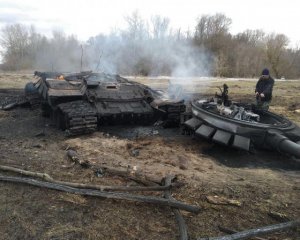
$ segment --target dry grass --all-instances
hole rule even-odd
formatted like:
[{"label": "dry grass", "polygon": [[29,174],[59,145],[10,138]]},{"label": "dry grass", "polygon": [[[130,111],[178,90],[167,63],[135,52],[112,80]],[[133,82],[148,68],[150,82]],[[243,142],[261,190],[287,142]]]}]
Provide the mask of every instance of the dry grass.
[{"label": "dry grass", "polygon": [[0,87],[1,89],[6,88],[24,88],[26,83],[30,82],[33,78],[33,74],[23,73],[0,73]]}]

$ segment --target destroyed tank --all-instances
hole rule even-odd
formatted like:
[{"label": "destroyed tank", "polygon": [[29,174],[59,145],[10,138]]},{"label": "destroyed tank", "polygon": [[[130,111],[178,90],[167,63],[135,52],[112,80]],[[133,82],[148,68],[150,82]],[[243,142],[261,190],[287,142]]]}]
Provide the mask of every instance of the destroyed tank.
[{"label": "destroyed tank", "polygon": [[221,95],[216,94],[212,99],[193,100],[191,104],[191,115],[182,115],[182,122],[185,129],[184,130],[197,136],[207,139],[216,143],[248,151],[253,147],[270,149],[291,155],[299,159],[300,157],[300,128],[294,123],[282,116],[271,112],[257,109],[254,105],[229,101],[228,92],[228,87],[225,83]]},{"label": "destroyed tank", "polygon": [[[65,131],[70,135],[75,135],[94,132],[102,125],[107,124],[122,124],[127,123],[148,124],[153,123],[158,120],[163,120],[165,124],[179,124],[180,118],[180,114],[185,111],[184,100],[169,99],[167,93],[156,91],[142,84],[128,80],[117,75],[102,73],[83,72],[74,74],[70,74],[47,72],[35,72],[36,83],[31,83],[27,86],[30,90],[25,95],[36,94],[40,96],[42,108],[45,114],[50,116],[57,126]],[[30,86],[34,86],[33,90]]]}]

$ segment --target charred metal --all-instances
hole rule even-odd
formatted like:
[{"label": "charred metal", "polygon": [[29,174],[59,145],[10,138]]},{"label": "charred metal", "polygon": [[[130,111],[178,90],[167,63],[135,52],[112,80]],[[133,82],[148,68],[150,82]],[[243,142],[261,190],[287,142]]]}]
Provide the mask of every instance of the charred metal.
[{"label": "charred metal", "polygon": [[[128,80],[117,75],[102,73],[83,72],[72,74],[35,72],[36,83],[33,83],[36,90],[41,98],[41,103],[46,115],[50,115],[57,127],[67,131],[71,135],[75,135],[94,132],[102,125],[107,124],[121,124],[130,123],[151,124],[160,119],[164,121],[166,125],[178,125],[180,121],[180,114],[185,111],[184,101],[180,99],[166,98],[166,93],[157,91],[139,83]],[[31,94],[36,91],[27,91],[27,95]]]}]

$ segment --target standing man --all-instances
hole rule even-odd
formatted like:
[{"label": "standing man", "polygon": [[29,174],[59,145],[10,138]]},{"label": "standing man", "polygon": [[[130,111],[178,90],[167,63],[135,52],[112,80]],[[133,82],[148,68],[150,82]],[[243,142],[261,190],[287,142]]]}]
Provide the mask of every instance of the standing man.
[{"label": "standing man", "polygon": [[256,97],[256,105],[258,109],[267,111],[269,109],[269,105],[271,101],[272,97],[272,93],[274,82],[274,80],[270,75],[269,71],[266,67],[264,70],[263,68],[262,74],[258,81],[256,85],[255,91]]}]

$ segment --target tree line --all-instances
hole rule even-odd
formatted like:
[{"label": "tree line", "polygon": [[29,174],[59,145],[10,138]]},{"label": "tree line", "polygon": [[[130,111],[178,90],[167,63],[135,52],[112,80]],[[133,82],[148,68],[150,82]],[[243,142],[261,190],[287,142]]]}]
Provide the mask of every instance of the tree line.
[{"label": "tree line", "polygon": [[8,25],[1,30],[0,41],[2,61],[1,68],[5,70],[14,70],[35,69],[45,71],[72,71],[89,70],[111,72],[126,75],[140,75],[199,76],[242,77],[257,77],[263,68],[268,67],[274,77],[279,78],[283,77],[292,79],[300,77],[300,49],[289,47],[289,38],[283,34],[273,33],[266,33],[261,30],[248,30],[234,35],[230,33],[232,20],[223,14],[203,15],[197,19],[197,23],[193,31],[184,31],[170,28],[170,19],[160,16],[154,16],[149,20],[143,19],[136,10],[124,19],[126,23],[126,29],[114,29],[108,34],[100,34],[90,38],[84,42],[79,41],[75,35],[67,35],[60,31],[53,31],[52,37],[48,37],[36,31],[35,27],[18,24]]}]

